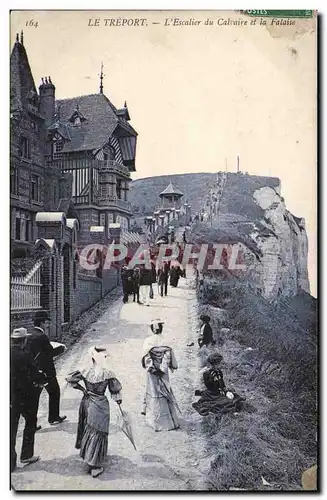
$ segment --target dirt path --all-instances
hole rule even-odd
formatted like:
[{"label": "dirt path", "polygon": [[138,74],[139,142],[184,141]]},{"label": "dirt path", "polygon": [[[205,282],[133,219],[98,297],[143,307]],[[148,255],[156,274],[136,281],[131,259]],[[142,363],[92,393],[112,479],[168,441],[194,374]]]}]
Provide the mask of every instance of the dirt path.
[{"label": "dirt path", "polygon": [[[204,477],[209,465],[205,453],[205,441],[199,429],[200,418],[191,408],[198,372],[196,348],[186,346],[192,341],[196,342],[196,299],[191,279],[181,279],[178,289],[169,288],[169,297],[160,298],[155,287],[155,297],[148,308],[130,302],[124,306],[119,295],[98,320],[90,327],[79,341],[58,362],[58,379],[62,390],[61,414],[67,414],[68,420],[56,428],[47,424],[47,394],[42,394],[39,412],[39,422],[43,429],[36,434],[35,453],[41,456],[40,462],[17,469],[12,476],[13,487],[17,490],[204,490]],[[109,438],[108,463],[104,473],[95,479],[88,475],[75,447],[75,441],[80,393],[65,384],[65,376],[71,371],[80,367],[86,363],[89,349],[94,343],[107,345],[111,360],[111,366],[123,384],[123,408],[129,412],[133,421],[137,452],[116,425],[117,409],[115,402],[110,404],[111,418]],[[145,388],[145,373],[141,366],[141,350],[143,341],[149,334],[148,321],[159,316],[166,320],[165,332],[175,351],[180,368],[171,377],[172,385],[182,412],[180,430],[161,433],[156,433],[146,425],[140,411]],[[17,452],[20,448],[20,437],[17,441]]]}]

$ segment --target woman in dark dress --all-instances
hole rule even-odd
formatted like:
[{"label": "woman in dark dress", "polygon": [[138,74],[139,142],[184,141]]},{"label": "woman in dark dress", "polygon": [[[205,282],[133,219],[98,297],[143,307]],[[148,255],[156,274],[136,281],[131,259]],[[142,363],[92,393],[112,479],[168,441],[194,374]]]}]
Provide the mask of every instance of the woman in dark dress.
[{"label": "woman in dark dress", "polygon": [[215,343],[213,337],[213,333],[212,328],[210,324],[210,317],[207,315],[201,315],[199,319],[203,322],[202,323],[200,334],[198,340],[198,344],[200,348],[205,345],[207,347],[210,345],[214,345]]},{"label": "woman in dark dress", "polygon": [[170,273],[170,284],[172,287],[176,287],[178,286],[178,282],[182,272],[179,266],[172,266]]},{"label": "woman in dark dress", "polygon": [[[88,369],[81,371],[74,371],[65,379],[76,389],[83,391],[84,395],[80,404],[78,425],[76,443],[75,447],[80,450],[80,455],[89,467],[89,471],[93,477],[96,477],[104,471],[103,465],[107,456],[110,415],[109,403],[105,393],[106,389],[108,388],[112,398],[117,404],[121,404],[122,400],[120,392],[122,388],[121,384],[113,372],[111,372],[107,366],[107,352],[105,348],[94,346],[90,351],[92,363]],[[79,383],[84,382],[85,388]]]},{"label": "woman in dark dress", "polygon": [[213,354],[208,357],[207,362],[208,366],[203,373],[204,390],[196,390],[195,395],[201,397],[198,401],[192,404],[192,406],[200,415],[205,416],[210,413],[215,414],[220,414],[232,411],[239,411],[241,408],[241,404],[245,399],[234,392],[227,390],[224,380],[222,371],[219,366],[222,358],[219,354]]}]

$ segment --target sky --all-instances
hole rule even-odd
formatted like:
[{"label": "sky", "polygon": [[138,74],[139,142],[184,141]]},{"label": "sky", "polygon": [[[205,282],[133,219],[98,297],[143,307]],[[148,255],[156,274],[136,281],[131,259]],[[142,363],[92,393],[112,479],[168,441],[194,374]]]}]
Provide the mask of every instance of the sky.
[{"label": "sky", "polygon": [[[317,126],[316,121],[316,32],[314,20],[297,20],[294,26],[261,26],[259,18],[254,26],[249,24],[250,18],[241,14],[224,11],[133,11],[13,11],[11,17],[11,48],[17,31],[24,30],[24,42],[36,85],[40,84],[41,77],[50,76],[56,87],[56,98],[65,98],[99,92],[99,77],[101,60],[104,66],[104,92],[118,109],[127,101],[132,124],[138,133],[136,168],[133,179],[156,175],[198,172],[216,172],[227,168],[232,172],[236,172],[236,155],[240,156],[240,169],[251,174],[279,177],[287,208],[296,216],[305,218],[309,244],[308,268],[312,295],[317,296],[316,269],[317,196],[316,147]],[[105,26],[105,19],[113,19],[116,24],[125,19],[147,19],[136,26]],[[174,19],[202,21],[199,25],[171,26]],[[231,25],[232,21],[248,20],[247,26]],[[204,25],[207,18],[213,21],[213,25]]]}]

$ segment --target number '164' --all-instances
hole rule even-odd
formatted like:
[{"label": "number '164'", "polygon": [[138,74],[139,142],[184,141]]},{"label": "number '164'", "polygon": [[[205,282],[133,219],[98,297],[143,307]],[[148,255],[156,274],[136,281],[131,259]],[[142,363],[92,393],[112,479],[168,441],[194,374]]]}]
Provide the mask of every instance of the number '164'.
[{"label": "number '164'", "polygon": [[38,26],[38,21],[34,21],[33,19],[29,21],[26,21],[26,26],[30,27],[34,27],[37,28]]}]

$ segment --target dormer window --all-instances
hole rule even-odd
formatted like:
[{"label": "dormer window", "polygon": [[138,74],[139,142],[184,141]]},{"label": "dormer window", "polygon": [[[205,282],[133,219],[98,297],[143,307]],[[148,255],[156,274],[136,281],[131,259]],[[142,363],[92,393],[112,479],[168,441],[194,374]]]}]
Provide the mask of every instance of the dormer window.
[{"label": "dormer window", "polygon": [[75,109],[69,119],[70,122],[75,126],[80,126],[86,119],[79,109],[79,108],[78,104]]},{"label": "dormer window", "polygon": [[108,145],[105,145],[103,149],[103,158],[105,161],[110,160],[115,160],[115,150],[112,146]]}]

